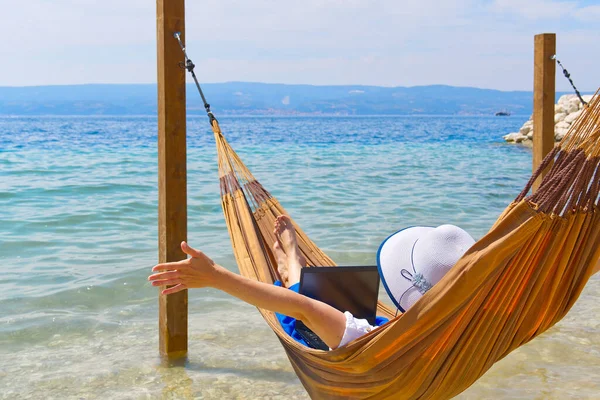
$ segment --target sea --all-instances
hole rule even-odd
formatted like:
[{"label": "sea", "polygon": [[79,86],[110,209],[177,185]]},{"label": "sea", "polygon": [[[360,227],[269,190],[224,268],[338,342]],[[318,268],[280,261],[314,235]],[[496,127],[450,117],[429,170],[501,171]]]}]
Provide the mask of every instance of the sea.
[{"label": "sea", "polygon": [[[189,346],[187,358],[178,363],[162,360],[158,351],[158,291],[146,281],[158,258],[157,117],[153,116],[0,116],[0,399],[309,399],[278,341],[255,308],[212,288],[189,291]],[[277,198],[308,235],[340,265],[374,265],[378,245],[390,234],[406,226],[452,224],[461,226],[477,239],[486,233],[503,209],[516,197],[531,176],[532,150],[503,142],[502,136],[518,129],[529,116],[504,117],[462,116],[384,116],[346,117],[310,116],[294,117],[222,116],[220,120],[223,132],[257,178]],[[600,399],[600,276],[594,276],[569,314],[550,330],[497,363],[458,399]],[[207,117],[190,115],[187,122],[188,242],[233,272],[237,270],[220,203],[216,152]]]}]

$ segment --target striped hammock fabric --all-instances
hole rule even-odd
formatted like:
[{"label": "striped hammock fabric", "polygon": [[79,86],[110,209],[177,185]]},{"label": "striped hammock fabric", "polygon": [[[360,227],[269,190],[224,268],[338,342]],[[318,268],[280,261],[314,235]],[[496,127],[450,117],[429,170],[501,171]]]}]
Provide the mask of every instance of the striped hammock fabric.
[{"label": "striped hammock fabric", "polygon": [[[463,256],[446,276],[405,313],[394,318],[395,311],[380,303],[377,314],[391,318],[390,322],[344,347],[329,352],[307,348],[284,333],[273,312],[259,309],[263,317],[279,338],[294,369],[312,399],[446,399],[457,395],[469,387],[497,361],[551,327],[563,318],[578,298],[600,256],[600,230],[598,202],[600,187],[600,98],[597,94],[565,137],[547,157],[516,200],[508,206],[489,231]],[[276,217],[286,213],[282,206],[254,177],[228,143],[215,119],[212,124],[217,146],[222,204],[234,252],[241,274],[249,278],[270,283],[279,278],[274,257],[271,251],[275,239],[271,231]],[[311,241],[296,223],[299,246],[309,266],[336,264]],[[545,168],[549,170],[535,194],[528,194],[533,182]]]}]

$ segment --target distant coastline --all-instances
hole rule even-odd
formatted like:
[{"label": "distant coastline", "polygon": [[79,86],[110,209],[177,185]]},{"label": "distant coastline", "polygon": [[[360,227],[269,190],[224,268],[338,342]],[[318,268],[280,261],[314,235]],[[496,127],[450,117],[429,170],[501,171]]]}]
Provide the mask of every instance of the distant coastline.
[{"label": "distant coastline", "polygon": [[[493,116],[498,109],[509,110],[513,116],[531,114],[532,104],[532,91],[508,91],[439,85],[407,87],[386,87],[353,85],[341,86],[320,86],[235,82],[204,84],[203,89],[215,113],[219,115],[270,116],[319,116],[400,115],[428,115]],[[84,85],[15,87],[0,87],[0,115],[156,115],[157,89],[155,84],[90,84]],[[196,89],[192,84],[187,84],[187,110],[189,115],[201,115],[205,112]]]}]

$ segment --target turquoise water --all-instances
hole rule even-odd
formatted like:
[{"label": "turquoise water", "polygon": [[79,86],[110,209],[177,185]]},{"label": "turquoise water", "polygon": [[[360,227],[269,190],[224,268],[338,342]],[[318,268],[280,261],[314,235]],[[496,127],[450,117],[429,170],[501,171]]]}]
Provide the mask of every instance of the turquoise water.
[{"label": "turquoise water", "polygon": [[[275,336],[253,308],[210,288],[190,292],[189,354],[185,365],[169,367],[158,359],[157,291],[145,281],[157,258],[157,174],[156,117],[4,117],[0,119],[0,359],[0,398],[204,398],[208,399],[307,398]],[[502,143],[501,136],[518,128],[526,118],[435,117],[318,117],[314,118],[222,117],[221,124],[227,137],[262,184],[275,195],[317,244],[341,264],[372,264],[378,244],[389,234],[407,225],[460,224],[475,237],[483,235],[508,203],[518,194],[531,173],[531,151]],[[464,394],[461,398],[600,398],[600,304],[600,279],[594,277],[567,318],[549,332],[501,361]],[[214,143],[205,117],[188,119],[188,241],[231,270],[236,269],[220,203]]]}]

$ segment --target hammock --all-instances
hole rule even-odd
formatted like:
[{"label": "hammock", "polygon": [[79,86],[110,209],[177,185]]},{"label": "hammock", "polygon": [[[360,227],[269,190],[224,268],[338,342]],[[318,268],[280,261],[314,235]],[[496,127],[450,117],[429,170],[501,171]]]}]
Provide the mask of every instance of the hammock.
[{"label": "hammock", "polygon": [[[357,398],[384,399],[442,399],[454,397],[469,387],[497,361],[557,323],[573,305],[590,277],[593,267],[600,256],[600,231],[598,201],[600,184],[600,97],[596,95],[565,137],[545,159],[521,193],[500,216],[489,232],[472,247],[446,276],[405,313],[394,318],[395,311],[380,302],[377,313],[392,319],[388,323],[344,347],[328,352],[305,347],[286,335],[272,311],[258,309],[279,338],[297,375],[312,398],[340,399]],[[271,251],[275,239],[272,230],[276,217],[286,213],[278,201],[256,180],[225,139],[216,120],[210,114],[217,147],[222,205],[234,252],[241,274],[249,278],[270,283],[279,278],[274,257]],[[309,266],[336,264],[294,223],[298,235],[299,247]],[[550,169],[535,194],[527,195],[533,183],[545,168]]]}]

